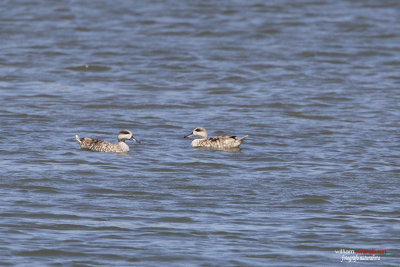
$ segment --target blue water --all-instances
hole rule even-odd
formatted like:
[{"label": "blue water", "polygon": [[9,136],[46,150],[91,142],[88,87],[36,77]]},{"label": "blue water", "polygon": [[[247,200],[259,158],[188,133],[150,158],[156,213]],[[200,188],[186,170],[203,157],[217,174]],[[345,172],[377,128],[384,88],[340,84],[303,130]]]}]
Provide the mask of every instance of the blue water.
[{"label": "blue water", "polygon": [[[185,1],[37,1],[2,1],[0,5],[0,266],[343,266],[341,250],[374,249],[388,251],[378,260],[357,260],[364,266],[399,266],[400,135],[399,131],[400,99],[400,1]],[[185,136],[198,126],[205,127],[211,135],[250,135],[237,152],[192,149]],[[131,150],[128,154],[97,153],[81,150],[74,135],[116,142],[117,133],[123,129],[130,129],[141,143],[129,143]]]}]

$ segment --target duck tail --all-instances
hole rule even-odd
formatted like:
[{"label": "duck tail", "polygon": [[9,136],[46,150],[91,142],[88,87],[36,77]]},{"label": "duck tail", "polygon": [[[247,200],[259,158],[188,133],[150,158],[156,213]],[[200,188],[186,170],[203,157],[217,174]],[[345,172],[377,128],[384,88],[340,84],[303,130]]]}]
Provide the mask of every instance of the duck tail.
[{"label": "duck tail", "polygon": [[242,141],[248,137],[248,135],[247,135],[243,136],[243,137],[238,140],[241,141]]},{"label": "duck tail", "polygon": [[76,139],[80,144],[82,142],[84,138],[80,138],[77,134],[75,137],[76,137]]}]

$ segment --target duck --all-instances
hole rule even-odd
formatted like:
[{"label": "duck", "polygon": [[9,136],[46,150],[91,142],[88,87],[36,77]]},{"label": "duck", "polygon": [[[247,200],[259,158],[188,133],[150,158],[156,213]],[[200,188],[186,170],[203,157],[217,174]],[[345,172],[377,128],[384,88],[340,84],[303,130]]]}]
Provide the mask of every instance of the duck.
[{"label": "duck", "polygon": [[240,138],[236,136],[217,136],[209,138],[206,129],[201,127],[197,127],[188,135],[184,136],[184,138],[197,137],[197,139],[195,139],[191,142],[191,146],[194,147],[199,148],[218,149],[222,150],[227,149],[232,149],[239,148],[244,139],[245,139],[249,136],[247,135]]},{"label": "duck", "polygon": [[127,130],[121,130],[118,134],[118,142],[117,144],[97,139],[87,138],[89,137],[83,138],[82,138],[77,135],[75,136],[77,141],[78,141],[82,149],[98,152],[123,153],[129,152],[129,146],[124,142],[127,140],[132,140],[138,142],[136,143],[141,143],[135,138],[134,138],[133,134],[131,131]]}]

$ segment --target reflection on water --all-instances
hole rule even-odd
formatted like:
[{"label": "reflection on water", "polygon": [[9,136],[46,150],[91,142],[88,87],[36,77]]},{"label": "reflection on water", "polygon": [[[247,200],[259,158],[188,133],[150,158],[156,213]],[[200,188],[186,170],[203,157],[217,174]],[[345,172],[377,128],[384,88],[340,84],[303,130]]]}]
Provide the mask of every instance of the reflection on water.
[{"label": "reflection on water", "polygon": [[227,152],[240,152],[242,149],[240,147],[232,148],[221,148],[217,149],[213,148],[200,147],[196,147],[192,149],[197,150],[215,150]]}]

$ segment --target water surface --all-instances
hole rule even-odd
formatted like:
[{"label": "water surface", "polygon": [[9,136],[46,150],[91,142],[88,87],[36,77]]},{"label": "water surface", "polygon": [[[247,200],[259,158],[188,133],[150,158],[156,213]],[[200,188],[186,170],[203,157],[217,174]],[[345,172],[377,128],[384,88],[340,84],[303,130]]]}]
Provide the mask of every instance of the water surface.
[{"label": "water surface", "polygon": [[[342,266],[342,254],[334,252],[339,249],[387,249],[378,261],[362,261],[362,265],[399,266],[399,236],[400,160],[399,143],[400,75],[400,3],[396,1],[189,1],[185,2],[165,1],[3,1],[0,5],[0,233],[0,266],[106,265],[133,266]],[[210,135],[249,135],[239,152],[231,152],[193,149],[185,136],[198,126],[206,127]],[[81,151],[74,135],[114,141],[120,129],[131,129],[142,144],[132,144],[128,155]]]}]

